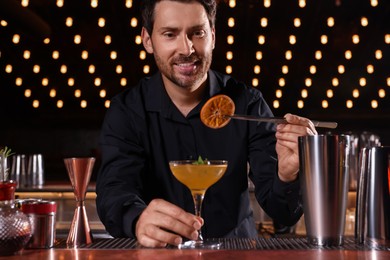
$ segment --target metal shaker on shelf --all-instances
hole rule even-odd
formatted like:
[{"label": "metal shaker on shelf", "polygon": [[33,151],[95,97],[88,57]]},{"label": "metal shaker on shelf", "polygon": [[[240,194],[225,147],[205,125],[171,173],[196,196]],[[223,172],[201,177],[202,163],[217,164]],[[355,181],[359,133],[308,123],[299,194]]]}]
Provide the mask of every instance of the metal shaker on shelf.
[{"label": "metal shaker on shelf", "polygon": [[358,243],[364,243],[374,247],[380,245],[390,246],[390,146],[363,148],[361,154],[359,162],[360,168],[360,178],[357,193],[356,208],[355,237]]}]

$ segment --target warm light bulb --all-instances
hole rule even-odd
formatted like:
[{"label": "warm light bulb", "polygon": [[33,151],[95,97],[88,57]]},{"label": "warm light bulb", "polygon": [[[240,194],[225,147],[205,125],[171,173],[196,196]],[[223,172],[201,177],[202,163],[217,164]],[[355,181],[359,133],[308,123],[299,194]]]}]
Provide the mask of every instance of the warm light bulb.
[{"label": "warm light bulb", "polygon": [[362,17],[361,20],[361,24],[364,28],[365,27],[368,25],[368,19],[366,17]]},{"label": "warm light bulb", "polygon": [[311,65],[309,69],[309,70],[311,74],[315,74],[317,71],[317,69],[315,65]]},{"label": "warm light bulb", "polygon": [[288,66],[287,65],[283,65],[282,68],[282,73],[284,74],[288,74],[289,70]]},{"label": "warm light bulb", "polygon": [[62,65],[60,68],[60,72],[63,74],[67,73],[67,66],[66,65]]},{"label": "warm light bulb", "polygon": [[63,108],[64,104],[62,100],[58,100],[56,106],[57,104],[57,108]]},{"label": "warm light bulb", "polygon": [[328,98],[332,98],[334,95],[333,90],[332,89],[328,89],[326,93],[326,94]]},{"label": "warm light bulb", "polygon": [[377,59],[379,60],[382,59],[383,55],[382,56],[382,51],[381,50],[376,50],[375,53],[376,60]]},{"label": "warm light bulb", "polygon": [[294,26],[296,27],[300,27],[301,26],[301,22],[300,18],[295,18],[294,21]]},{"label": "warm light bulb", "polygon": [[322,103],[322,107],[324,108],[328,108],[329,104],[327,100],[323,100]]},{"label": "warm light bulb", "polygon": [[271,0],[264,0],[264,6],[265,8],[269,8],[271,5]]},{"label": "warm light bulb", "polygon": [[306,78],[305,81],[305,86],[310,87],[312,86],[312,79],[310,78]]},{"label": "warm light bulb", "polygon": [[323,45],[327,44],[328,40],[328,37],[326,35],[322,35],[320,39],[320,40]]},{"label": "warm light bulb", "polygon": [[79,35],[75,35],[74,38],[74,43],[76,44],[80,44],[81,42],[81,36]]},{"label": "warm light bulb", "polygon": [[280,104],[278,100],[274,100],[273,102],[273,106],[275,109],[280,107]]},{"label": "warm light bulb", "polygon": [[49,82],[48,78],[43,78],[41,82],[42,86],[48,86]]},{"label": "warm light bulb", "polygon": [[343,74],[345,71],[345,67],[343,65],[339,65],[338,68],[338,72],[339,74]]},{"label": "warm light bulb", "polygon": [[138,19],[134,17],[132,18],[131,18],[130,22],[130,26],[134,28],[137,27],[138,23]]},{"label": "warm light bulb", "polygon": [[267,27],[268,23],[268,19],[264,17],[260,19],[260,23],[261,27]]},{"label": "warm light bulb", "polygon": [[67,17],[65,23],[67,27],[71,27],[73,24],[73,18],[71,17]]},{"label": "warm light bulb", "polygon": [[286,83],[285,79],[284,78],[280,78],[278,81],[278,83],[280,87],[284,87]]},{"label": "warm light bulb", "polygon": [[291,60],[292,58],[292,54],[291,50],[287,50],[285,54],[286,61],[287,60]]},{"label": "warm light bulb", "polygon": [[335,24],[334,18],[333,17],[329,17],[327,20],[327,23],[328,27],[333,27]]},{"label": "warm light bulb", "polygon": [[350,59],[352,58],[352,52],[349,50],[348,49],[345,53],[345,58],[349,60]]},{"label": "warm light bulb", "polygon": [[140,53],[139,58],[142,60],[146,59],[146,54],[147,56],[146,51],[142,50],[141,50]]},{"label": "warm light bulb", "polygon": [[69,78],[68,81],[68,86],[74,86],[75,82],[74,78]]},{"label": "warm light bulb", "polygon": [[367,72],[370,74],[374,73],[374,66],[370,64],[367,66]]},{"label": "warm light bulb", "polygon": [[95,66],[94,65],[90,65],[88,69],[88,72],[91,74],[95,73]]},{"label": "warm light bulb", "polygon": [[379,89],[378,91],[378,95],[380,98],[384,98],[386,95],[386,91],[383,89]]},{"label": "warm light bulb", "polygon": [[88,58],[88,54],[89,56],[88,51],[84,50],[83,50],[81,56],[83,60],[89,59]]},{"label": "warm light bulb", "polygon": [[13,69],[12,65],[8,64],[9,65],[6,65],[5,69],[6,73],[11,73]]},{"label": "warm light bulb", "polygon": [[354,44],[358,44],[360,42],[360,38],[358,34],[357,36],[356,34],[352,36],[352,41]]},{"label": "warm light bulb", "polygon": [[306,0],[299,0],[299,7],[304,8],[306,5]]},{"label": "warm light bulb", "polygon": [[104,104],[105,107],[108,108],[110,107],[110,100],[106,100]]},{"label": "warm light bulb", "polygon": [[106,90],[102,89],[101,91],[100,89],[99,95],[101,98],[105,98],[106,96]]},{"label": "warm light bulb", "polygon": [[236,5],[236,0],[229,0],[229,6],[230,8],[234,8]]},{"label": "warm light bulb", "polygon": [[95,78],[94,81],[94,85],[96,86],[100,86],[101,84],[101,78]]},{"label": "warm light bulb", "polygon": [[231,35],[230,34],[227,38],[227,42],[230,46],[231,45],[234,43],[234,37]]},{"label": "warm light bulb", "polygon": [[116,72],[117,74],[121,74],[123,71],[123,69],[121,65],[117,65],[116,68]]},{"label": "warm light bulb", "polygon": [[150,72],[150,66],[149,65],[145,65],[143,68],[143,73],[145,74],[149,74]]},{"label": "warm light bulb", "polygon": [[29,50],[25,50],[23,54],[24,59],[29,59],[31,56],[31,52]]},{"label": "warm light bulb", "polygon": [[127,84],[127,79],[125,78],[121,78],[120,83],[121,86],[126,86]]},{"label": "warm light bulb", "polygon": [[332,80],[332,84],[335,88],[336,87],[339,85],[339,81],[338,78],[333,78]]},{"label": "warm light bulb", "polygon": [[33,100],[32,106],[35,108],[39,108],[39,104],[40,105],[38,100]]},{"label": "warm light bulb", "polygon": [[111,51],[110,56],[111,59],[113,60],[117,59],[117,52],[115,51]]},{"label": "warm light bulb", "polygon": [[58,51],[53,51],[52,54],[52,58],[54,59],[58,59],[60,55]]},{"label": "warm light bulb", "polygon": [[352,95],[354,98],[358,98],[360,95],[360,93],[358,89],[354,89],[352,93]]},{"label": "warm light bulb", "polygon": [[353,107],[353,101],[351,100],[347,100],[346,103],[346,107],[350,109],[351,108]]},{"label": "warm light bulb", "polygon": [[34,65],[33,68],[33,72],[37,74],[38,73],[40,72],[40,66],[38,65]]},{"label": "warm light bulb", "polygon": [[226,59],[228,60],[232,60],[233,58],[233,52],[232,51],[228,51],[226,54]]},{"label": "warm light bulb", "polygon": [[303,100],[298,100],[297,103],[297,107],[301,109],[304,107],[304,104]]},{"label": "warm light bulb", "polygon": [[74,96],[77,98],[81,97],[81,90],[77,89],[76,91],[75,89]]},{"label": "warm light bulb", "polygon": [[86,100],[82,100],[80,103],[80,107],[82,108],[86,108],[87,106],[87,101]]},{"label": "warm light bulb", "polygon": [[24,92],[25,97],[27,98],[31,97],[32,93],[30,89],[26,89]]},{"label": "warm light bulb", "polygon": [[254,87],[258,87],[259,83],[259,80],[257,78],[253,78],[252,81],[252,86]]},{"label": "warm light bulb", "polygon": [[296,44],[297,40],[296,41],[296,36],[294,35],[290,35],[289,38],[289,43],[292,45]]},{"label": "warm light bulb", "polygon": [[133,0],[126,0],[125,4],[126,8],[131,8],[133,5]]},{"label": "warm light bulb", "polygon": [[265,36],[261,35],[258,37],[258,42],[261,46],[262,45],[265,43]]},{"label": "warm light bulb", "polygon": [[235,22],[234,18],[230,17],[228,20],[228,26],[231,28],[235,26]]},{"label": "warm light bulb", "polygon": [[367,78],[363,78],[363,77],[359,79],[359,82],[360,86],[364,87],[365,85],[366,87],[366,82],[367,84],[366,79]]},{"label": "warm light bulb", "polygon": [[301,90],[301,97],[303,98],[307,98],[308,96],[308,91],[306,89],[302,89],[304,90]]},{"label": "warm light bulb", "polygon": [[19,77],[15,79],[15,85],[17,86],[21,86],[23,82],[22,78]]},{"label": "warm light bulb", "polygon": [[55,89],[51,89],[49,93],[49,96],[52,98],[56,97],[56,93],[57,93]]},{"label": "warm light bulb", "polygon": [[104,40],[105,44],[109,45],[109,43],[110,45],[112,40],[110,35],[106,35]]},{"label": "warm light bulb", "polygon": [[276,90],[275,95],[277,98],[281,98],[282,96],[282,91],[279,89],[280,90]]},{"label": "warm light bulb", "polygon": [[257,66],[254,66],[254,72],[255,74],[259,74],[261,71],[261,67],[259,65],[255,65]]},{"label": "warm light bulb", "polygon": [[139,45],[142,43],[142,39],[140,35],[137,35],[135,38],[135,42],[138,46]]},{"label": "warm light bulb", "polygon": [[258,60],[262,60],[262,58],[263,56],[261,51],[257,51],[256,54],[256,59]]},{"label": "warm light bulb", "polygon": [[101,18],[98,19],[98,26],[100,27],[104,27],[105,25],[105,19],[101,17]]},{"label": "warm light bulb", "polygon": [[320,60],[322,59],[322,52],[319,50],[318,49],[315,53],[315,59]]},{"label": "warm light bulb", "polygon": [[228,65],[228,67],[227,65],[225,70],[227,74],[231,74],[233,71],[233,70],[232,66]]}]

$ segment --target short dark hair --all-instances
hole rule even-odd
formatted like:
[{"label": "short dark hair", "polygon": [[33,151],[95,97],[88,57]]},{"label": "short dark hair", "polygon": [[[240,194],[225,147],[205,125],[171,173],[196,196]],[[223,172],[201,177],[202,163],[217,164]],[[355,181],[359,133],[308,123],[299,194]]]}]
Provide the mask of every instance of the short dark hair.
[{"label": "short dark hair", "polygon": [[[141,10],[143,21],[143,25],[146,29],[149,34],[152,34],[154,21],[154,15],[156,3],[160,2],[165,0],[142,0],[141,6]],[[204,7],[207,14],[210,25],[212,28],[215,26],[216,14],[217,5],[216,0],[169,0],[167,1],[172,1],[184,3],[188,3],[197,2],[201,4]]]}]

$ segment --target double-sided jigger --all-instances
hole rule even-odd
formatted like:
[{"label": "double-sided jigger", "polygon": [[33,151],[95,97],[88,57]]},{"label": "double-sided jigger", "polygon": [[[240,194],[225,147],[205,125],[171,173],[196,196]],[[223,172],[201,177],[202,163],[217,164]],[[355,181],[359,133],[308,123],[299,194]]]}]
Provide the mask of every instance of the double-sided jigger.
[{"label": "double-sided jigger", "polygon": [[84,244],[88,244],[92,243],[93,238],[90,229],[87,215],[85,207],[85,200],[87,188],[89,183],[95,161],[95,158],[91,157],[87,158],[65,158],[64,161],[72,186],[77,204],[67,240],[66,243],[68,248],[69,246],[74,248]]}]

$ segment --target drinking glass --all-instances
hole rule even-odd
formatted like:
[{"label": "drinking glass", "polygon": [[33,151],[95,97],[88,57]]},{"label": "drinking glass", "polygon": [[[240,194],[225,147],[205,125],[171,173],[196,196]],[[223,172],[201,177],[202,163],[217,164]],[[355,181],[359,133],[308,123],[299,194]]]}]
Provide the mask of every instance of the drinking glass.
[{"label": "drinking glass", "polygon": [[[195,209],[195,215],[201,218],[201,213],[202,203],[207,189],[221,178],[226,171],[228,163],[226,160],[205,160],[203,164],[199,164],[198,161],[192,160],[180,160],[176,161],[170,161],[169,164],[171,170],[175,178],[190,189],[193,198]],[[179,245],[179,248],[188,248],[219,249],[222,243],[215,241],[204,241],[200,229],[199,231],[199,235],[197,240],[193,240],[187,241]]]}]

